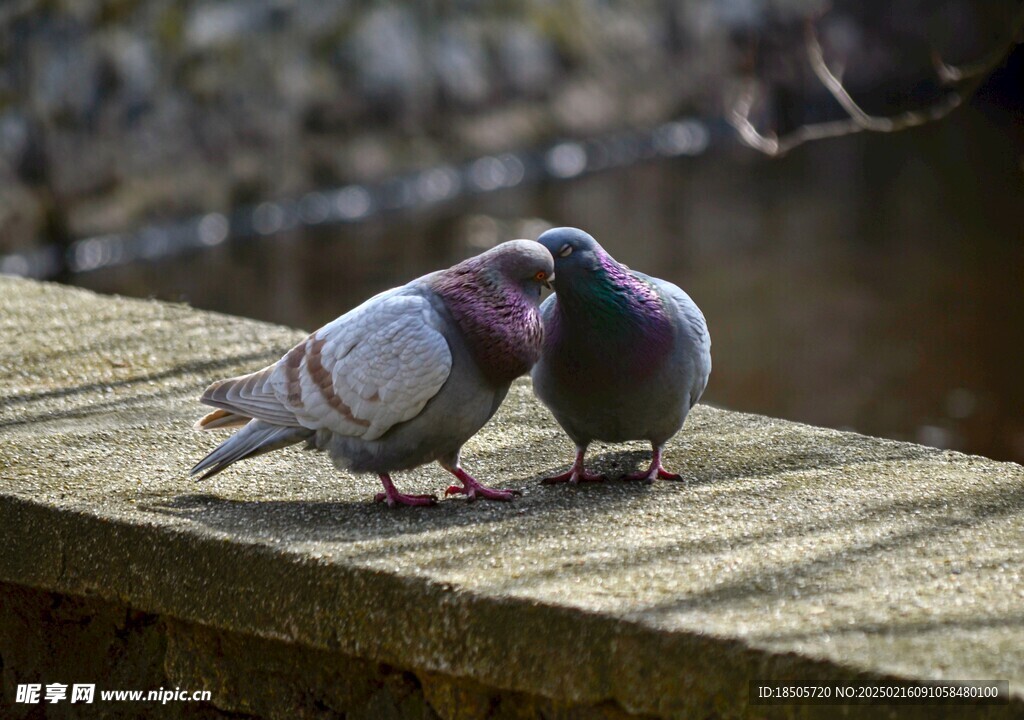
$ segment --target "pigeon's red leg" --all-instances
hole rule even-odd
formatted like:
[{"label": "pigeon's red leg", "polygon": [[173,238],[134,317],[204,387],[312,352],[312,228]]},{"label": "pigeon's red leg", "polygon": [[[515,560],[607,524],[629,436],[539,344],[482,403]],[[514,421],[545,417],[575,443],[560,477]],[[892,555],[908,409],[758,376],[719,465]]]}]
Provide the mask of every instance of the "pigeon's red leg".
[{"label": "pigeon's red leg", "polygon": [[452,474],[462,483],[462,487],[453,485],[447,488],[445,495],[465,494],[468,500],[475,500],[478,496],[491,500],[508,501],[521,494],[519,490],[509,489],[495,489],[483,485],[457,465],[451,467],[441,464],[445,469]]},{"label": "pigeon's red leg", "polygon": [[570,469],[564,473],[544,478],[542,484],[554,484],[566,482],[572,484],[576,484],[580,482],[593,482],[604,481],[608,479],[605,475],[587,472],[584,467],[584,456],[586,451],[586,447],[578,447],[576,457],[574,462]]},{"label": "pigeon's red leg", "polygon": [[380,473],[379,476],[386,492],[375,494],[375,502],[386,502],[388,506],[393,507],[397,505],[424,506],[434,505],[437,501],[437,497],[433,495],[409,495],[400,493],[394,485],[390,477],[387,473]]},{"label": "pigeon's red leg", "polygon": [[681,475],[669,472],[663,467],[661,461],[663,448],[654,446],[653,451],[652,463],[648,469],[625,475],[622,478],[623,480],[652,482],[656,479],[660,479],[681,481],[683,479]]}]

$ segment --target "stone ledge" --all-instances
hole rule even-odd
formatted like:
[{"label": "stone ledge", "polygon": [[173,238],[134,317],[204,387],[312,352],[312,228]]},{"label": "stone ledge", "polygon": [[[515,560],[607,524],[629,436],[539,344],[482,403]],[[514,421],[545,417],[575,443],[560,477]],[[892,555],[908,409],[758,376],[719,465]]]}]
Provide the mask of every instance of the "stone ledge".
[{"label": "stone ledge", "polygon": [[[425,695],[431,714],[483,717],[501,705],[480,703],[480,696],[533,698],[535,712],[577,717],[630,713],[664,716],[830,716],[835,707],[748,707],[748,682],[819,684],[981,679],[1010,680],[1012,707],[981,709],[992,717],[1024,712],[1024,467],[701,406],[667,450],[668,462],[691,482],[636,485],[615,482],[580,488],[538,486],[540,475],[567,466],[571,446],[521,380],[497,416],[465,449],[465,463],[478,477],[526,489],[525,495],[510,505],[447,499],[438,508],[393,511],[370,502],[377,480],[337,473],[326,458],[293,449],[249,461],[197,488],[186,477],[187,468],[218,440],[189,429],[200,410],[195,398],[208,381],[269,362],[302,333],[169,304],[103,297],[64,287],[4,278],[0,280],[0,372],[6,396],[0,408],[0,582],[114,604],[226,637],[287,645],[296,652],[327,653],[410,672],[423,689],[440,676],[447,691]],[[641,462],[641,445],[596,448],[599,465],[616,473]],[[427,468],[396,478],[404,492],[438,492],[447,484],[443,471]],[[964,707],[900,707],[904,716],[961,717]],[[0,645],[7,702],[12,697],[10,651]],[[214,707],[244,713],[238,698],[213,696]],[[197,657],[192,682],[218,687]]]}]

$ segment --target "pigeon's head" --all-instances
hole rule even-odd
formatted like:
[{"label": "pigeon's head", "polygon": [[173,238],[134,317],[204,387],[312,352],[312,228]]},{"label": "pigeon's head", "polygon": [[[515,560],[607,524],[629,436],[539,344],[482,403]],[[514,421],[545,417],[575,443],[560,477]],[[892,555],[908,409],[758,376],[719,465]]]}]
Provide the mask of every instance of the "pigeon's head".
[{"label": "pigeon's head", "polygon": [[[538,242],[550,252],[554,259],[556,274],[560,281],[566,283],[597,270],[602,264],[602,259],[606,254],[603,249],[593,237],[580,229],[569,227],[559,227],[546,231],[538,238]],[[556,282],[556,291],[560,283]]]},{"label": "pigeon's head", "polygon": [[547,250],[531,240],[519,239],[501,243],[479,257],[485,261],[487,267],[503,281],[520,287],[529,297],[539,298],[542,286],[550,289],[555,276],[553,258]]}]

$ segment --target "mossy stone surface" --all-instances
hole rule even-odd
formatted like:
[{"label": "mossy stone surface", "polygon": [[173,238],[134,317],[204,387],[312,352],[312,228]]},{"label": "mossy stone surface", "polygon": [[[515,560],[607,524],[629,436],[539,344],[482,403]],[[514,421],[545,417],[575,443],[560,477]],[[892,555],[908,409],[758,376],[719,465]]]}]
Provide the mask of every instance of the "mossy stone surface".
[{"label": "mossy stone surface", "polygon": [[[303,332],[174,305],[102,296],[60,286],[0,277],[0,547],[0,580],[60,593],[91,595],[207,627],[306,646],[572,705],[610,703],[626,712],[670,716],[810,715],[830,708],[750,708],[747,683],[831,683],[995,679],[1010,681],[1014,713],[1024,710],[1024,470],[1018,465],[700,406],[667,449],[666,465],[688,481],[552,487],[538,485],[540,477],[568,466],[572,446],[521,379],[494,420],[463,449],[465,467],[485,483],[522,488],[525,495],[508,504],[447,499],[434,508],[392,509],[372,502],[377,478],[338,473],[324,456],[294,448],[243,462],[200,486],[187,477],[187,469],[226,434],[193,432],[191,425],[204,410],[195,400],[211,380],[253,370],[279,357]],[[595,467],[617,475],[648,460],[642,444],[594,447]],[[394,476],[402,491],[442,493],[450,477],[434,466]],[[925,709],[957,717],[962,708],[934,707]]]}]

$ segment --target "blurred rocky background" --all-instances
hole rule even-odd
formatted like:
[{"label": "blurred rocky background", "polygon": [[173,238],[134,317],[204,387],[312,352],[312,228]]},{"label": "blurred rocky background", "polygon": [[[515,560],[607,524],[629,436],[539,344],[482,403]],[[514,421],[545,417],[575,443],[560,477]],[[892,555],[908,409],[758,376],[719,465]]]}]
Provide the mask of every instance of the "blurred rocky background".
[{"label": "blurred rocky background", "polygon": [[887,113],[930,100],[941,91],[931,59],[936,52],[948,63],[975,62],[1006,46],[1017,4],[981,2],[843,2],[829,8],[816,0],[524,0],[517,2],[358,2],[350,0],[6,0],[0,4],[0,254],[38,244],[136,228],[143,224],[393,174],[437,163],[530,146],[558,137],[583,137],[616,128],[649,126],[685,114],[724,118],[740,80],[753,76],[767,89],[757,115],[780,132],[837,111],[806,64],[802,31],[807,18],[820,18],[823,43],[846,66],[846,84],[874,110]]}]

